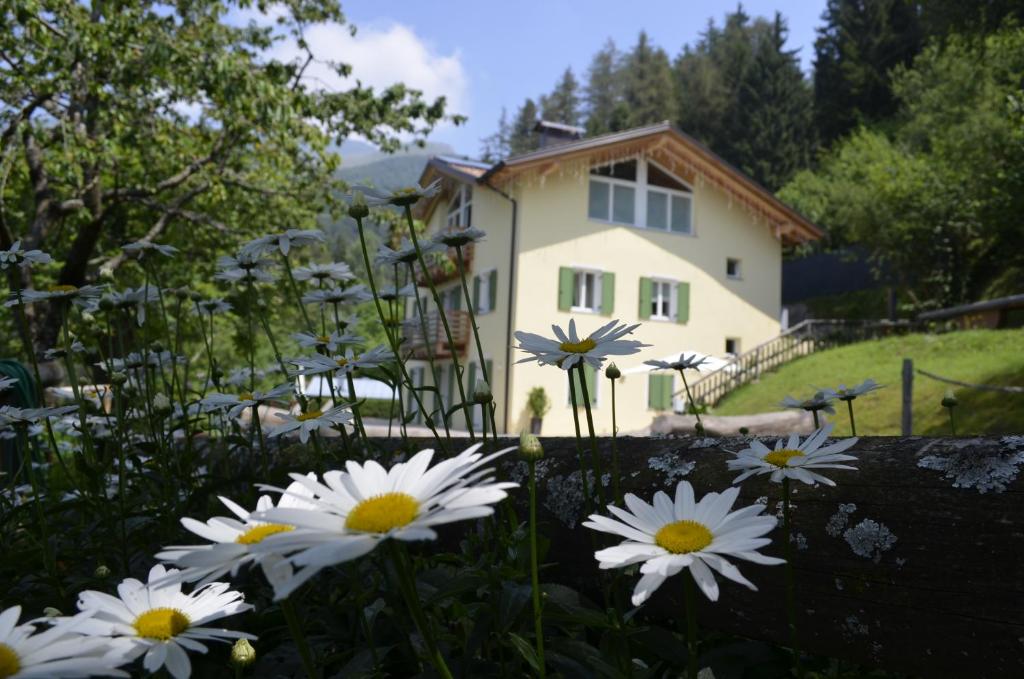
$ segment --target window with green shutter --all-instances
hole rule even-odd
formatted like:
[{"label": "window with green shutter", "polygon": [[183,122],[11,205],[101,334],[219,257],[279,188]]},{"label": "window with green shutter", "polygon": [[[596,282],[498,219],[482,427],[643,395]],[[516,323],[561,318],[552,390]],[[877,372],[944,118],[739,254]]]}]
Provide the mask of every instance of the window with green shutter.
[{"label": "window with green shutter", "polygon": [[608,272],[602,273],[601,293],[602,297],[600,313],[604,315],[612,315],[614,312],[614,303],[615,277],[614,273]]},{"label": "window with green shutter", "polygon": [[648,408],[654,410],[670,410],[672,407],[672,399],[674,376],[670,374],[658,374],[653,372],[649,374],[648,383]]},{"label": "window with green shutter", "polygon": [[481,313],[481,307],[480,303],[481,295],[480,296],[481,279],[480,275],[473,276],[472,291],[472,308],[475,314]]},{"label": "window with green shutter", "polygon": [[574,270],[568,267],[559,267],[558,294],[558,309],[561,311],[568,311],[572,308],[573,294]]},{"label": "window with green shutter", "polygon": [[[584,374],[586,379],[586,383],[591,405],[596,407],[597,401],[597,379],[596,370],[592,367],[588,365],[584,365]],[[579,371],[574,367],[571,371],[572,386],[575,393],[577,406],[581,408],[584,404],[582,391],[579,381]],[[570,396],[569,404],[571,405],[572,401]]]},{"label": "window with green shutter", "polygon": [[648,278],[640,278],[639,283],[639,306],[638,317],[642,320],[646,320],[650,318],[652,306],[652,281]]},{"label": "window with green shutter", "polygon": [[488,295],[488,311],[492,311],[496,308],[497,294],[497,270],[490,270],[488,277],[489,277],[487,289]]},{"label": "window with green shutter", "polygon": [[687,282],[678,282],[676,288],[676,323],[685,324],[689,321],[690,305],[690,284]]}]

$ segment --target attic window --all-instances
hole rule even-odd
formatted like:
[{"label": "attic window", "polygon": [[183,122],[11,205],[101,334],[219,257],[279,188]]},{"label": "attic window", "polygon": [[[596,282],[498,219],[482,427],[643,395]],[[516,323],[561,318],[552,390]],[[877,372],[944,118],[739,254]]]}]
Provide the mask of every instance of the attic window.
[{"label": "attic window", "polygon": [[590,171],[592,175],[633,182],[637,182],[637,168],[638,164],[636,160],[631,160],[594,168]]},{"label": "attic window", "polygon": [[687,185],[654,162],[642,158],[594,167],[590,172],[588,207],[588,216],[595,220],[637,226],[657,230],[692,235],[692,191]]},{"label": "attic window", "polygon": [[471,226],[472,206],[472,187],[461,183],[454,191],[449,203],[446,224],[448,229],[465,228]]}]

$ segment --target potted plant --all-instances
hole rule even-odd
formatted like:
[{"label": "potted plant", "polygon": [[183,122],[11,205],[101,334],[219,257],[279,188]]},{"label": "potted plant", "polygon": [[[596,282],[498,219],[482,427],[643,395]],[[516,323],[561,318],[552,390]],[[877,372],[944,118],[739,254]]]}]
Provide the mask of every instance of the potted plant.
[{"label": "potted plant", "polygon": [[530,426],[530,430],[533,435],[540,435],[544,415],[550,410],[551,404],[544,388],[539,386],[533,388],[529,391],[527,407],[531,415]]}]

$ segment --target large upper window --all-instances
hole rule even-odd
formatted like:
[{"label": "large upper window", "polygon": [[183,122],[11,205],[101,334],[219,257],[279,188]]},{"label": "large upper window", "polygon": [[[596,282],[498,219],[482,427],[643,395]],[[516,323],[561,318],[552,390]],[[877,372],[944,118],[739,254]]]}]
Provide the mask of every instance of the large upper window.
[{"label": "large upper window", "polygon": [[460,185],[455,191],[449,203],[446,225],[449,229],[458,228],[465,228],[471,226],[472,208],[472,187],[468,185]]},{"label": "large upper window", "polygon": [[590,175],[588,205],[588,216],[593,219],[685,234],[692,234],[692,192],[688,186],[655,163],[644,159],[635,159],[592,168]]}]

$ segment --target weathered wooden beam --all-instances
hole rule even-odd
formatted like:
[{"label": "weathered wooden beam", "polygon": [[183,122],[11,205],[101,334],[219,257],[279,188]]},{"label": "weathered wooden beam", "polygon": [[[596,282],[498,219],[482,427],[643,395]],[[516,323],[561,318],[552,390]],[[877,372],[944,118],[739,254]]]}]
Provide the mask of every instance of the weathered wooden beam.
[{"label": "weathered wooden beam", "polygon": [[[837,487],[793,485],[797,613],[802,645],[806,651],[926,677],[1024,677],[1024,483],[1017,474],[1024,461],[1024,436],[972,438],[875,437],[862,439],[853,450],[860,471],[832,471]],[[570,438],[543,438],[546,456],[538,463],[541,531],[551,540],[546,578],[588,589],[600,582],[589,531],[579,526],[585,512],[575,441]],[[671,491],[680,479],[690,480],[698,495],[727,488],[738,473],[727,470],[728,451],[746,447],[745,438],[619,438],[622,489],[650,500],[656,490]],[[788,645],[783,567],[764,567],[736,560],[743,573],[760,588],[757,593],[724,580],[719,602],[700,601],[699,619],[704,627]],[[771,512],[781,511],[780,486],[760,477],[743,482],[737,507],[763,501]],[[646,615],[673,619],[682,612],[681,583],[670,580],[648,602]],[[516,481],[525,479],[526,463],[509,456],[501,471]],[[782,557],[781,520],[765,553]],[[610,473],[610,439],[600,439],[603,471]],[[614,543],[614,538],[597,534],[599,547]],[[517,491],[513,501],[525,507],[525,491]],[[610,474],[603,487],[606,497],[611,498]],[[429,441],[417,441],[417,447],[433,447]]]}]

